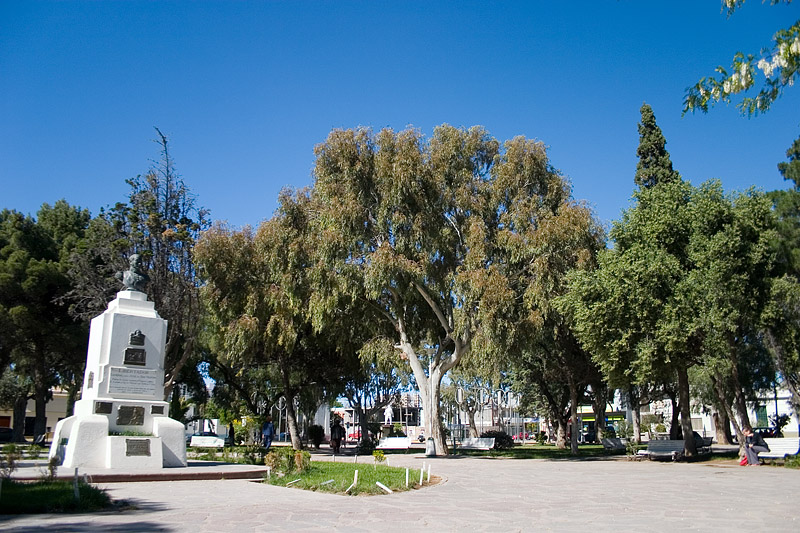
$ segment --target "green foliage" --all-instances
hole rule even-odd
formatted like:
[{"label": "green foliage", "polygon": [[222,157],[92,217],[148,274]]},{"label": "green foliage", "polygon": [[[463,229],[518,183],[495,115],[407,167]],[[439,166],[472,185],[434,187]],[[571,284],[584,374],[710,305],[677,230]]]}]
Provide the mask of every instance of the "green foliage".
[{"label": "green foliage", "polygon": [[289,447],[275,447],[267,454],[264,460],[264,464],[272,469],[273,474],[280,474],[301,473],[307,470],[311,463],[311,458],[310,453],[304,450],[295,450]]},{"label": "green foliage", "polygon": [[3,445],[1,454],[0,452],[0,477],[8,480],[16,470],[19,462],[22,458],[21,448],[17,445],[12,443],[10,443]]},{"label": "green foliage", "polygon": [[386,459],[384,452],[381,450],[374,450],[372,453],[373,458],[376,464],[377,463],[383,463]]},{"label": "green foliage", "polygon": [[479,436],[482,438],[494,438],[495,440],[493,450],[508,450],[514,448],[514,441],[512,437],[503,431],[492,430],[484,432]]},{"label": "green foliage", "polygon": [[400,423],[394,423],[389,433],[389,437],[405,437],[406,435],[404,431],[403,430],[403,425]]},{"label": "green foliage", "polygon": [[[716,69],[718,76],[704,77],[686,91],[683,113],[699,109],[705,113],[709,107],[719,102],[730,103],[733,95],[746,92],[755,86],[757,79],[763,74],[763,84],[756,96],[744,97],[737,106],[743,115],[752,116],[768,110],[770,106],[782,93],[785,87],[792,86],[797,79],[800,65],[800,19],[788,27],[777,31],[773,38],[773,45],[770,50],[764,49],[759,56],[737,52],[734,56],[729,70],[719,65]],[[723,0],[729,16],[744,2],[739,0]],[[770,0],[772,5],[782,2],[778,0]],[[784,0],[788,3],[792,0]]]},{"label": "green foliage", "polygon": [[641,121],[638,126],[640,140],[637,150],[638,163],[634,182],[641,188],[651,187],[657,184],[681,179],[679,174],[673,170],[671,159],[665,147],[666,141],[661,130],[656,123],[655,117],[651,107],[645,103],[640,109]]},{"label": "green foliage", "polygon": [[111,501],[106,492],[83,482],[78,482],[79,500],[75,499],[72,481],[41,481],[30,483],[23,483],[5,479],[2,484],[2,498],[0,498],[0,514],[70,513],[77,512],[97,511],[110,507]]}]

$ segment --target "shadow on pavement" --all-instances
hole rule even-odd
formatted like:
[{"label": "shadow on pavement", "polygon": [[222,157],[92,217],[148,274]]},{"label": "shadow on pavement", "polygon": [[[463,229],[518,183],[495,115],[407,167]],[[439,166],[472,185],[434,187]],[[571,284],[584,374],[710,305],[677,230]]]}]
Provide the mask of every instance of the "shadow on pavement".
[{"label": "shadow on pavement", "polygon": [[165,531],[174,531],[174,529],[167,527],[162,523],[144,521],[142,522],[134,522],[122,524],[107,524],[87,522],[76,522],[68,524],[60,523],[54,528],[54,524],[44,524],[40,526],[25,526],[13,528],[13,532],[28,533],[48,531],[71,532],[136,532]]}]

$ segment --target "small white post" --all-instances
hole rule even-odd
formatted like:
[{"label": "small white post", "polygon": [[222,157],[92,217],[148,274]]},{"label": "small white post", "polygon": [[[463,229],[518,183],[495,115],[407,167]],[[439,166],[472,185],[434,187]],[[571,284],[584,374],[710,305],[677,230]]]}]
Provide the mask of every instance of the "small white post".
[{"label": "small white post", "polygon": [[430,483],[431,468],[431,464],[428,464],[427,477],[427,482]]},{"label": "small white post", "polygon": [[287,483],[286,485],[287,487],[302,480],[299,478],[297,479]]},{"label": "small white post", "polygon": [[392,494],[393,492],[393,491],[383,484],[377,481],[376,480],[376,485],[378,486],[389,494]]},{"label": "small white post", "polygon": [[271,467],[268,466],[267,469],[267,475],[268,481],[271,481]]},{"label": "small white post", "polygon": [[358,478],[358,471],[356,468],[354,475],[354,480],[352,484],[346,489],[345,493],[349,493],[349,492],[352,488],[356,486]]},{"label": "small white post", "polygon": [[407,489],[409,485],[409,468],[406,468],[405,477],[405,485]]},{"label": "small white post", "polygon": [[420,478],[419,483],[421,487],[423,484],[424,467],[424,463],[423,465],[423,469],[420,470]]}]

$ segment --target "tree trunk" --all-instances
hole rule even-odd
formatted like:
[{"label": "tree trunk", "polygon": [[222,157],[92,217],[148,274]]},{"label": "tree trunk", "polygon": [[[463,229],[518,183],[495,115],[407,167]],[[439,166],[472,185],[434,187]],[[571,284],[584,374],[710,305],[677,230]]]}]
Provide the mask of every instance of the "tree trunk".
[{"label": "tree trunk", "polygon": [[284,389],[284,396],[286,400],[286,408],[287,424],[289,429],[292,445],[295,450],[301,450],[303,447],[298,430],[296,413],[294,403],[294,393],[290,385],[288,369],[281,363],[281,373]]},{"label": "tree trunk", "polygon": [[479,434],[478,429],[476,423],[476,410],[467,409],[466,412],[469,426],[470,436],[474,438],[478,438]]},{"label": "tree trunk", "polygon": [[712,418],[715,428],[715,437],[718,444],[730,445],[732,441],[730,430],[730,421],[725,410],[714,410],[712,413]]},{"label": "tree trunk", "polygon": [[671,415],[670,436],[670,440],[677,440],[679,433],[678,429],[680,426],[679,418],[680,416],[680,408],[677,396],[674,393],[669,395],[671,401],[672,411]]},{"label": "tree trunk", "polygon": [[430,397],[429,402],[431,409],[429,423],[431,431],[431,435],[434,440],[437,455],[446,455],[449,453],[444,432],[442,426],[440,418],[440,405],[438,400],[440,395],[441,377],[441,372],[438,368],[434,368],[432,375],[429,379],[429,383]]},{"label": "tree trunk", "polygon": [[47,421],[46,414],[46,406],[48,399],[49,387],[41,382],[35,384],[34,388],[35,410],[34,437],[34,443],[43,443],[46,437],[47,429],[46,425]]},{"label": "tree trunk", "polygon": [[678,370],[679,401],[681,424],[685,445],[685,456],[692,457],[697,455],[696,445],[693,435],[693,431],[691,423],[690,402],[690,393],[689,386],[688,371],[686,367],[680,366]]},{"label": "tree trunk", "polygon": [[633,437],[636,443],[641,443],[641,408],[637,398],[637,400],[632,411],[633,427]]},{"label": "tree trunk", "polygon": [[13,420],[13,442],[22,443],[26,442],[24,434],[27,403],[29,398],[27,392],[16,397],[14,401]]},{"label": "tree trunk", "polygon": [[566,417],[560,416],[555,418],[557,423],[556,438],[555,446],[559,449],[566,449],[567,422]]},{"label": "tree trunk", "polygon": [[570,447],[572,455],[578,455],[578,440],[579,425],[577,413],[578,411],[578,387],[571,381],[569,385],[570,395],[570,418],[571,426]]},{"label": "tree trunk", "polygon": [[752,428],[747,410],[745,399],[741,387],[738,387],[735,394],[734,407],[738,416],[742,430],[747,429],[752,430]]},{"label": "tree trunk", "polygon": [[744,434],[740,425],[737,421],[729,402],[723,390],[722,383],[720,379],[712,376],[712,382],[718,398],[730,423],[734,426],[734,428],[740,448],[740,453],[743,449],[744,441]]},{"label": "tree trunk", "polygon": [[598,390],[594,391],[593,405],[593,409],[595,417],[595,443],[601,443],[606,431],[606,403],[607,387],[603,386],[598,386]]}]

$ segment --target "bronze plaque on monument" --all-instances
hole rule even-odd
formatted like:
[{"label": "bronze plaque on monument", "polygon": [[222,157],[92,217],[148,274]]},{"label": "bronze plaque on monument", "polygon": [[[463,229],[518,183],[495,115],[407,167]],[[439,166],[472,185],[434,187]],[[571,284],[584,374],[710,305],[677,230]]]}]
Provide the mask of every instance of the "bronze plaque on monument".
[{"label": "bronze plaque on monument", "polygon": [[146,366],[146,353],[145,349],[141,348],[127,348],[124,355],[124,364],[127,365]]},{"label": "bronze plaque on monument", "polygon": [[126,456],[150,456],[150,439],[126,439]]},{"label": "bronze plaque on monument", "polygon": [[144,424],[144,407],[138,406],[120,406],[118,409],[118,415],[116,423],[118,425],[127,425],[138,426]]},{"label": "bronze plaque on monument", "polygon": [[95,414],[111,414],[112,412],[113,403],[109,402],[95,402]]},{"label": "bronze plaque on monument", "polygon": [[152,407],[151,405],[151,414],[156,414],[163,415],[164,413],[164,405],[158,406],[153,405]]}]

